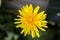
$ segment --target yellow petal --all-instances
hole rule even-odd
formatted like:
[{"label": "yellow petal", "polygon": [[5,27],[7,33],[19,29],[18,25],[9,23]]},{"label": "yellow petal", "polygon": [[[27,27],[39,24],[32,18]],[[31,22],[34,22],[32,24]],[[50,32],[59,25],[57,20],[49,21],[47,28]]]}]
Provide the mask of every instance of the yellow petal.
[{"label": "yellow petal", "polygon": [[16,28],[20,28],[18,27],[23,28],[27,27],[23,24],[19,24],[21,25],[17,25]]},{"label": "yellow petal", "polygon": [[40,13],[36,15],[38,19],[42,19],[42,15],[43,16],[45,11],[44,11],[40,12]]},{"label": "yellow petal", "polygon": [[25,36],[28,34],[30,34],[30,27],[26,28],[25,26],[26,30],[24,33],[24,37]]},{"label": "yellow petal", "polygon": [[33,14],[34,12],[35,16],[40,8],[38,5],[36,8],[35,7]]},{"label": "yellow petal", "polygon": [[46,21],[41,21],[44,23],[49,23]]},{"label": "yellow petal", "polygon": [[48,26],[44,26],[42,27],[48,28]]},{"label": "yellow petal", "polygon": [[30,28],[30,26],[28,30],[28,35],[30,35],[30,30],[31,32]]},{"label": "yellow petal", "polygon": [[18,28],[22,26],[18,25],[15,27]]},{"label": "yellow petal", "polygon": [[17,17],[22,18],[22,16],[21,15],[17,15]]},{"label": "yellow petal", "polygon": [[33,11],[32,3],[31,5],[30,3],[29,9],[29,13],[32,13]]},{"label": "yellow petal", "polygon": [[23,15],[22,11],[19,9],[18,11],[20,15]]},{"label": "yellow petal", "polygon": [[20,34],[21,34],[25,33],[23,32],[26,31],[26,28],[24,28],[21,32]]},{"label": "yellow petal", "polygon": [[28,4],[26,4],[26,8],[28,8]]},{"label": "yellow petal", "polygon": [[48,22],[46,21],[41,21],[41,25],[46,26]]},{"label": "yellow petal", "polygon": [[42,17],[42,19],[46,19],[46,15],[48,14],[44,14]]},{"label": "yellow petal", "polygon": [[25,15],[24,11],[18,10],[18,11],[21,16],[25,16],[26,14]]},{"label": "yellow petal", "polygon": [[39,27],[41,27],[42,26],[40,20],[37,25]]},{"label": "yellow petal", "polygon": [[18,24],[22,22],[14,22],[14,24]]},{"label": "yellow petal", "polygon": [[32,30],[31,32],[32,38],[35,38],[35,32]]},{"label": "yellow petal", "polygon": [[26,6],[23,6],[22,11],[25,15],[26,14],[29,12],[27,3]]},{"label": "yellow petal", "polygon": [[30,29],[28,32],[28,35],[30,35]]},{"label": "yellow petal", "polygon": [[28,32],[27,30],[24,32],[24,36],[26,36]]},{"label": "yellow petal", "polygon": [[40,29],[40,30],[45,31],[47,31],[45,29],[41,28]]},{"label": "yellow petal", "polygon": [[37,28],[38,27],[34,27],[34,31],[36,32],[37,37],[40,37],[39,32]]},{"label": "yellow petal", "polygon": [[16,20],[21,20],[19,19],[13,19]]}]

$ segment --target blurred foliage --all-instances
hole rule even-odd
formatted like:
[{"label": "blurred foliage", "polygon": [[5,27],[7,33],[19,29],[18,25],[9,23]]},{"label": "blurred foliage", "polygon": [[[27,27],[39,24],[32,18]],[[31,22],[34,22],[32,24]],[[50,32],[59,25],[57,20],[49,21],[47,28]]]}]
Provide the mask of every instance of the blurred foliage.
[{"label": "blurred foliage", "polygon": [[1,6],[1,0],[0,1],[0,8]]}]

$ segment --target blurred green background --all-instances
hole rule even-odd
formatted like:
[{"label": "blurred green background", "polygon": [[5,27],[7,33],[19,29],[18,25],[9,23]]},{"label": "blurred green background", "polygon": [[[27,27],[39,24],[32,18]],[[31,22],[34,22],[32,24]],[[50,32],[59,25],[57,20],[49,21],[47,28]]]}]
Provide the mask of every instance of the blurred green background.
[{"label": "blurred green background", "polygon": [[[0,0],[0,40],[60,40],[60,0]],[[26,4],[31,4],[29,3],[33,4],[34,8],[36,5],[40,5],[41,7],[41,9],[39,11],[45,10],[47,14],[47,18],[48,24],[47,23],[48,29],[46,29],[46,32],[40,31],[40,33],[41,37],[39,38],[37,38],[37,37],[33,39],[32,37],[31,39],[31,35],[24,37],[22,33],[22,36],[20,33],[21,29],[19,28],[14,27],[16,26],[14,23],[15,20],[13,19],[18,18],[16,16],[18,15],[18,11],[17,10],[22,7],[22,6]]]}]

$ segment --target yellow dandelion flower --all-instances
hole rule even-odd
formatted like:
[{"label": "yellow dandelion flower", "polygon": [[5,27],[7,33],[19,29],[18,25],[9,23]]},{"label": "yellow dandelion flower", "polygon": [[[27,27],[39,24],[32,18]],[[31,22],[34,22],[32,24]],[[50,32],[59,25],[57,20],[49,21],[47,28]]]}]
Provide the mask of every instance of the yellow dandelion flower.
[{"label": "yellow dandelion flower", "polygon": [[24,34],[24,36],[29,35],[31,34],[32,38],[33,38],[37,37],[35,36],[40,37],[40,35],[38,29],[43,30],[41,31],[45,31],[47,30],[43,29],[43,27],[48,28],[46,25],[47,25],[47,21],[44,19],[46,19],[46,15],[48,14],[44,14],[44,11],[38,13],[38,11],[40,8],[38,5],[34,10],[32,4],[28,5],[30,6],[26,5],[21,8],[21,11],[20,9],[18,10],[19,14],[19,15],[16,16],[20,18],[18,18],[14,19],[18,21],[13,23],[15,24],[19,24],[15,27],[18,28],[20,28],[18,27],[22,28],[21,34],[25,33]]}]

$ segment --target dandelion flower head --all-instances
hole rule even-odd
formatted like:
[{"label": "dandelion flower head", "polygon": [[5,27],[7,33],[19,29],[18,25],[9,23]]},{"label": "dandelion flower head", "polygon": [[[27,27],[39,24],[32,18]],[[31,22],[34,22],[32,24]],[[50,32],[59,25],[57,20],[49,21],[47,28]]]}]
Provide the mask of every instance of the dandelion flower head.
[{"label": "dandelion flower head", "polygon": [[[17,17],[20,17],[15,19],[17,22],[14,22],[14,24],[19,24],[16,26],[16,28],[19,28],[19,27],[22,28],[22,31],[20,32],[22,34],[24,33],[24,36],[26,36],[26,35],[31,35],[32,36],[32,38],[35,38],[37,36],[37,37],[40,37],[40,33],[39,33],[39,30],[46,31],[44,28],[49,28],[46,26],[47,25],[47,21],[45,20],[46,19],[46,16],[47,14],[44,13],[44,11],[38,13],[39,9],[40,9],[40,6],[37,6],[33,9],[33,7],[31,3],[29,6],[27,4],[20,9],[18,9],[19,15],[17,15]],[[43,28],[43,27],[45,27]]]}]

